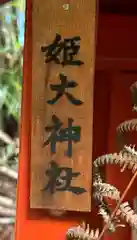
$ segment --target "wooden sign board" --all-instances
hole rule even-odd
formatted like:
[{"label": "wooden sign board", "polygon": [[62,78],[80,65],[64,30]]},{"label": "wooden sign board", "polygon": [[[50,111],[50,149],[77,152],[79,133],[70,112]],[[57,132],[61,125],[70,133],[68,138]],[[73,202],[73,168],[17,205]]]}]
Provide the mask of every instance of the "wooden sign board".
[{"label": "wooden sign board", "polygon": [[32,123],[31,146],[31,186],[30,207],[33,208],[59,209],[79,211],[91,211],[91,206],[92,167],[92,139],[93,125],[93,92],[95,52],[95,29],[96,7],[96,0],[76,0],[72,1],[68,4],[62,0],[57,1],[53,0],[33,0],[33,37],[32,42],[33,46],[32,69]]}]

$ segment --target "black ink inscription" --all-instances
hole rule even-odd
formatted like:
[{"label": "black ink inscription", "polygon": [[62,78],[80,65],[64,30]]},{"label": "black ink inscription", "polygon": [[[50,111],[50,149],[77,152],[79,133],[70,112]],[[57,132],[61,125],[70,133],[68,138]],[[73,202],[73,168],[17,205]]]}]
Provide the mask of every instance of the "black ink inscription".
[{"label": "black ink inscription", "polygon": [[41,47],[41,51],[44,52],[45,58],[45,62],[47,63],[53,61],[57,64],[62,64],[63,66],[68,65],[80,66],[80,65],[84,64],[82,61],[74,59],[77,54],[78,54],[80,47],[80,42],[81,38],[78,36],[76,36],[72,38],[66,38],[63,40],[61,40],[61,35],[57,34],[56,35],[56,36],[52,44],[51,44],[47,46],[43,46]]},{"label": "black ink inscription", "polygon": [[66,89],[73,88],[74,88],[78,85],[75,81],[71,80],[68,81],[66,76],[64,74],[60,73],[60,78],[61,84],[55,84],[57,85],[50,84],[50,87],[52,91],[56,91],[57,93],[55,97],[51,100],[48,100],[47,103],[52,105],[54,104],[65,94],[67,98],[72,104],[77,105],[77,106],[82,104],[83,102],[77,99],[71,94],[66,91]]},{"label": "black ink inscription", "polygon": [[78,177],[80,174],[80,172],[74,172],[73,173],[72,168],[66,167],[60,167],[55,161],[51,161],[50,166],[51,164],[51,168],[46,171],[46,174],[49,178],[49,180],[47,184],[43,190],[44,191],[48,191],[52,194],[53,194],[57,191],[68,191],[73,193],[79,195],[87,191],[84,188],[71,186],[71,183],[72,179]]},{"label": "black ink inscription", "polygon": [[53,125],[51,126],[46,126],[45,129],[46,132],[51,132],[51,133],[48,139],[44,142],[43,146],[46,146],[50,144],[51,149],[51,153],[56,153],[56,143],[59,142],[63,142],[67,141],[68,143],[67,155],[68,157],[72,157],[72,142],[76,142],[75,143],[80,141],[81,129],[81,127],[79,126],[72,126],[73,121],[75,121],[72,118],[68,118],[68,128],[62,128],[60,127],[64,124],[55,116],[57,115],[53,115],[52,117]]}]

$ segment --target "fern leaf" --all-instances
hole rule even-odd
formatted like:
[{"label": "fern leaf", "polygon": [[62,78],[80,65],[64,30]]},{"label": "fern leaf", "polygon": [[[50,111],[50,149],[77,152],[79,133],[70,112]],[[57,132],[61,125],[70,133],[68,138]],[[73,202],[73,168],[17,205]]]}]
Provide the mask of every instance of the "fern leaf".
[{"label": "fern leaf", "polygon": [[108,230],[111,232],[115,232],[117,227],[125,227],[125,225],[118,223],[121,221],[116,217],[112,220],[114,221],[110,221],[111,211],[108,205],[105,201],[102,201],[100,205],[99,204],[99,209],[98,214],[102,216],[104,222],[106,225],[109,221]]},{"label": "fern leaf", "polygon": [[133,173],[137,170],[137,153],[134,146],[124,146],[123,150],[118,153],[108,154],[99,157],[94,161],[94,165],[96,168],[101,166],[105,164],[119,164],[121,168],[121,172],[125,170],[126,168],[131,169]]},{"label": "fern leaf", "polygon": [[117,127],[117,131],[119,134],[123,134],[125,132],[130,132],[137,131],[137,119],[130,119],[132,120],[128,120],[124,122],[123,122]]},{"label": "fern leaf", "polygon": [[120,196],[120,192],[117,189],[117,188],[107,183],[101,183],[93,182],[93,195],[94,199],[96,199],[102,201],[104,197],[105,197],[115,200],[119,200]]},{"label": "fern leaf", "polygon": [[110,153],[112,154],[107,154],[100,156],[95,160],[93,164],[94,164],[95,167],[99,167],[105,164],[117,164],[118,163],[118,159],[116,158],[118,158],[118,154],[116,153]]},{"label": "fern leaf", "polygon": [[98,167],[94,166],[93,173],[93,182],[100,183],[104,182],[103,181],[103,179],[101,175]]},{"label": "fern leaf", "polygon": [[125,202],[121,204],[119,210],[118,210],[116,215],[121,217],[121,218],[126,220],[126,222],[130,224],[130,226],[135,228],[136,230],[137,228],[137,215],[134,210],[133,211],[131,207],[130,207],[128,202]]},{"label": "fern leaf", "polygon": [[135,144],[134,146],[130,145],[130,146],[125,145],[124,148],[125,151],[129,152],[132,156],[136,156],[137,158],[137,151],[135,149]]},{"label": "fern leaf", "polygon": [[[103,201],[102,204],[99,205],[99,209],[98,214],[101,215],[102,218],[105,224],[107,224],[110,220],[110,212],[106,204],[105,205]],[[108,228],[109,231],[111,232],[115,232],[116,228],[115,229],[115,224],[112,222],[110,222]]]},{"label": "fern leaf", "polygon": [[77,227],[75,227],[68,229],[66,236],[67,240],[79,240],[77,239],[82,240],[97,240],[99,236],[99,229],[95,229],[97,230],[90,229],[89,224],[86,225],[84,222],[83,224]]},{"label": "fern leaf", "polygon": [[137,82],[135,82],[131,85],[130,90],[131,88],[132,103],[133,107],[133,111],[137,112]]},{"label": "fern leaf", "polygon": [[133,109],[134,112],[137,112],[137,105],[135,104],[134,104],[132,109]]}]

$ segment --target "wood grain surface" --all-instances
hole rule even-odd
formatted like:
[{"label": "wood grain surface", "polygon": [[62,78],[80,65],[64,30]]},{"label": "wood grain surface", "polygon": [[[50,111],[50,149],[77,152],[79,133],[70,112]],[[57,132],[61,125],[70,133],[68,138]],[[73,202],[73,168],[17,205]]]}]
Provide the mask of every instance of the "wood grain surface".
[{"label": "wood grain surface", "polygon": [[[32,47],[33,51],[32,62],[32,118],[31,141],[31,176],[30,207],[33,208],[60,209],[76,211],[91,211],[92,164],[93,110],[93,94],[94,74],[95,52],[95,40],[96,18],[96,0],[79,0],[69,1],[69,10],[64,10],[64,0],[34,0],[32,17],[33,23],[33,30]],[[56,34],[61,34],[62,41],[66,38],[72,38],[76,36],[81,36],[80,49],[75,59],[85,62],[80,66],[73,66],[69,65],[63,66],[52,61],[48,63],[44,63],[44,53],[41,52],[41,46],[52,44]],[[43,143],[49,138],[50,134],[45,131],[46,126],[53,125],[52,118],[55,114],[62,123],[62,128],[68,128],[68,117],[73,119],[73,126],[81,126],[81,131],[80,142],[72,142],[73,150],[72,158],[65,155],[68,145],[68,141],[56,143],[56,154],[51,154],[50,144],[43,148]],[[46,175],[46,171],[51,169],[50,161],[55,161],[59,167],[66,168],[71,168],[73,173],[79,171],[79,176],[72,178],[71,186],[84,188],[86,191],[81,194],[75,194],[70,191],[58,191],[56,186],[56,190],[52,195],[49,190],[42,191],[47,185],[50,177]],[[46,102],[56,96],[56,91],[51,91],[50,84],[60,84],[59,73],[66,75],[68,80],[74,80],[78,85],[74,88],[69,88],[65,91],[71,94],[77,99],[83,100],[83,104],[79,106],[72,104],[64,94],[53,106]],[[68,176],[64,170],[64,176]]]}]

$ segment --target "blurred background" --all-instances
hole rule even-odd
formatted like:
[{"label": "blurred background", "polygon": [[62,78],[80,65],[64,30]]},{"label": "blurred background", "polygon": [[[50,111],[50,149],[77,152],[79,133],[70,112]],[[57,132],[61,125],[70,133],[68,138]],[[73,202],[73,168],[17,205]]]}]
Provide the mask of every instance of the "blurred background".
[{"label": "blurred background", "polygon": [[24,38],[25,8],[25,0],[0,0],[0,240],[9,240],[14,239],[14,229],[16,210],[16,189],[18,174],[18,164],[19,142],[19,129],[21,106],[22,84],[22,77],[23,55]]}]

